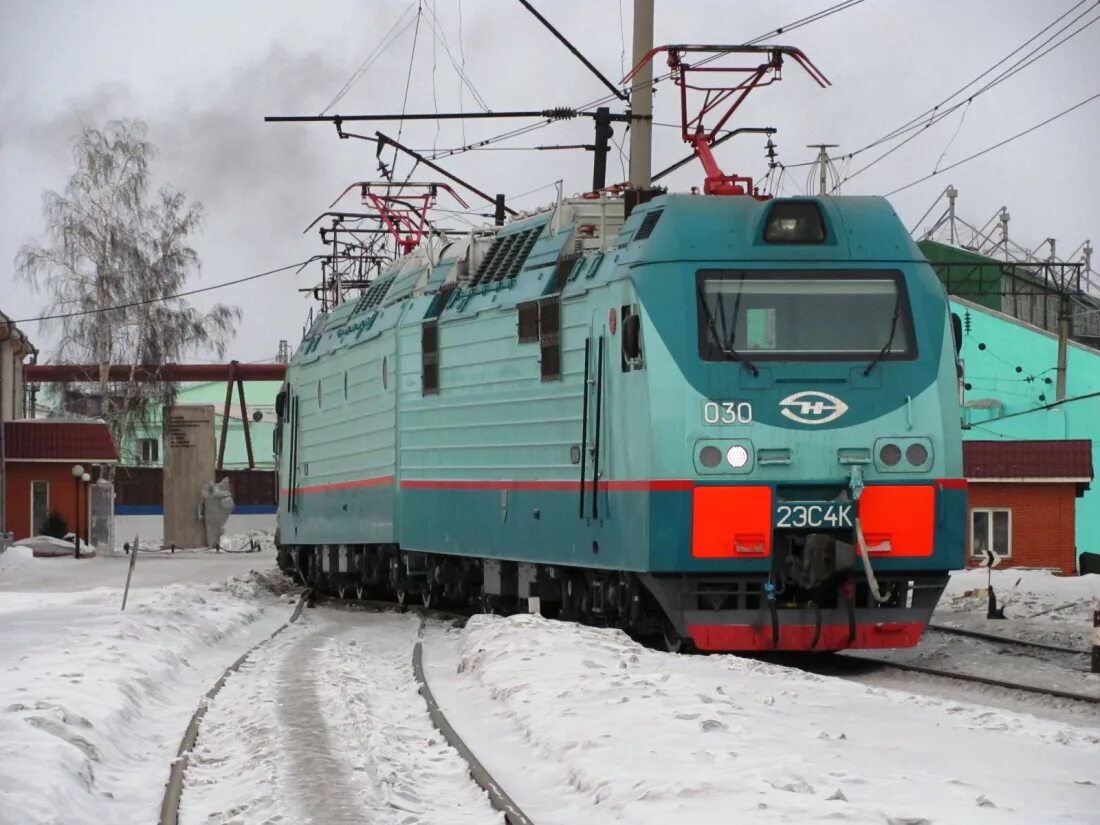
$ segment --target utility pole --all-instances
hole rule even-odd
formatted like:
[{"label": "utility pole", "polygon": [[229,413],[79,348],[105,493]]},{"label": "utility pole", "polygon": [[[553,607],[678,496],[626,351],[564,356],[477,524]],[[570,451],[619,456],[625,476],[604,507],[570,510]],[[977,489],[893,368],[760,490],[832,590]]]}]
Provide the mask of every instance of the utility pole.
[{"label": "utility pole", "polygon": [[827,151],[828,148],[838,148],[837,144],[814,144],[806,146],[809,148],[816,148],[819,150],[816,162],[819,168],[819,196],[825,197],[828,193],[828,188],[827,173],[829,158]]},{"label": "utility pole", "polygon": [[[653,60],[648,60],[633,79],[630,97],[631,111],[635,118],[630,124],[629,171],[629,181],[634,189],[647,189],[651,184],[652,116],[652,96]],[[634,5],[632,60],[635,66],[645,58],[653,47],[654,0],[635,0]]]},{"label": "utility pole", "polygon": [[1009,247],[1009,232],[1008,227],[1011,216],[1006,207],[1002,207],[999,216],[1002,238],[1003,254],[1006,261],[1010,260]]},{"label": "utility pole", "polygon": [[1050,248],[1050,255],[1048,259],[1050,278],[1057,284],[1058,304],[1057,326],[1058,340],[1056,375],[1056,401],[1063,401],[1066,395],[1066,383],[1067,355],[1071,307],[1069,298],[1070,280],[1064,267],[1059,267],[1056,255],[1056,239],[1047,238]]}]

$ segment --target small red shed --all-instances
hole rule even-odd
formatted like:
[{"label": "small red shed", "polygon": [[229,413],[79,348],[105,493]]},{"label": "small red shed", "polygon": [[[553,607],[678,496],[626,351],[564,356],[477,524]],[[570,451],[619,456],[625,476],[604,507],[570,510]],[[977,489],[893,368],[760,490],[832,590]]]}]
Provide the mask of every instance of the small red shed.
[{"label": "small red shed", "polygon": [[1091,441],[1087,439],[1061,440],[993,441],[967,441],[963,442],[964,472],[968,480],[969,523],[968,530],[968,566],[974,567],[981,563],[988,548],[1005,558],[1001,565],[1051,568],[1069,576],[1076,570],[1075,502],[1089,487],[1093,476]]},{"label": "small red shed", "polygon": [[71,530],[77,527],[77,500],[80,495],[80,531],[83,539],[87,539],[88,511],[87,486],[73,477],[73,466],[82,464],[85,472],[91,473],[92,465],[115,464],[120,458],[106,422],[91,420],[31,419],[4,422],[4,490],[5,524],[16,540],[39,534],[49,511],[56,511],[63,517]]}]

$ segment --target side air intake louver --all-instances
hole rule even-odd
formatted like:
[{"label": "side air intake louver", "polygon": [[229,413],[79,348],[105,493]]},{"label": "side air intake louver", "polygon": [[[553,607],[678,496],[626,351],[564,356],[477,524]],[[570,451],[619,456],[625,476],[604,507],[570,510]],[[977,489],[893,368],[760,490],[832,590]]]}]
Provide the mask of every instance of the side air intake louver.
[{"label": "side air intake louver", "polygon": [[647,214],[632,239],[635,241],[647,239],[652,233],[660,218],[664,210],[655,210],[648,213]]},{"label": "side air intake louver", "polygon": [[536,228],[502,237],[498,236],[493,242],[467,287],[471,287],[515,278],[542,230],[542,226]]},{"label": "side air intake louver", "polygon": [[391,274],[377,277],[367,288],[358,301],[354,311],[357,313],[374,307],[380,304],[384,297],[393,283],[396,274]]}]

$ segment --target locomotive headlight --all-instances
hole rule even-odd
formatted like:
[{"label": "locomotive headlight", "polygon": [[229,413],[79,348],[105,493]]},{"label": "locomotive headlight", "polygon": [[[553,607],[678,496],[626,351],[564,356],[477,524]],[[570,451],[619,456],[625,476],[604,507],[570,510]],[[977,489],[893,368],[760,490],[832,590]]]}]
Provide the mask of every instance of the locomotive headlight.
[{"label": "locomotive headlight", "polygon": [[744,467],[749,462],[749,455],[748,451],[744,446],[738,445],[733,445],[726,451],[726,459],[730,466],[736,469]]},{"label": "locomotive headlight", "polygon": [[881,447],[878,454],[881,462],[888,467],[894,467],[900,462],[902,455],[901,449],[895,443],[887,443]]},{"label": "locomotive headlight", "polygon": [[700,450],[698,455],[700,464],[707,468],[713,468],[719,465],[722,459],[722,451],[715,446],[711,445],[706,445]]},{"label": "locomotive headlight", "polygon": [[906,460],[915,467],[923,466],[928,461],[928,450],[922,443],[912,443],[906,450]]},{"label": "locomotive headlight", "polygon": [[877,471],[889,473],[921,473],[930,471],[933,457],[933,443],[930,437],[916,436],[918,437],[890,437],[879,439],[874,444],[874,460]]}]

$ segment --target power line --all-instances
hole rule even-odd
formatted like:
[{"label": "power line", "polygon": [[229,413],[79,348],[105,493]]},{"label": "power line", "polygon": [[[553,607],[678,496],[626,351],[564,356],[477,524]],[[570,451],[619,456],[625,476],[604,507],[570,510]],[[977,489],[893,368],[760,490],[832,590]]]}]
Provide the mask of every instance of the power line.
[{"label": "power line", "polygon": [[298,269],[306,265],[311,261],[307,260],[248,276],[204,287],[163,296],[112,306],[52,315],[47,315],[16,320],[10,323],[25,323],[46,321],[77,317],[133,308],[151,304],[164,302],[216,290],[246,282],[255,280],[294,269]]},{"label": "power line", "polygon": [[1050,117],[1045,120],[975,153],[954,163],[886,193],[887,197],[909,188],[949,170],[957,167],[1026,135],[1058,119],[1095,100],[1100,97],[1100,91],[1090,97]]},{"label": "power line", "polygon": [[1040,37],[1085,3],[1094,0],[1079,0],[1079,2],[996,63],[935,105],[882,136],[844,156],[849,160],[878,146],[908,135],[907,137],[840,181],[833,191],[874,166],[962,107],[969,107],[975,98],[994,88],[1064,44],[1087,28],[1100,20],[1100,16],[1095,17],[1059,41],[1045,48],[1064,32],[1093,11],[1095,7],[1090,7],[1003,71],[964,99],[946,108],[941,108]]},{"label": "power line", "polygon": [[381,56],[412,24],[411,20],[397,32],[398,27],[418,1],[412,0],[394,24],[344,84],[320,114],[325,114],[343,98],[365,73]]}]

